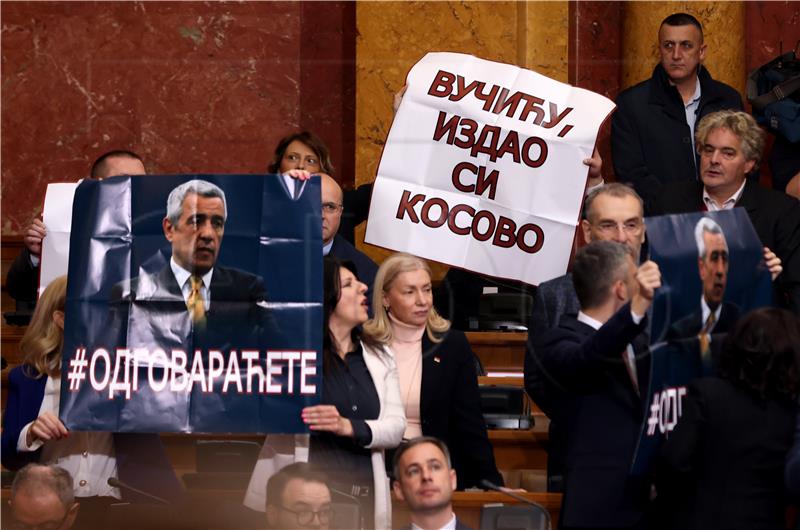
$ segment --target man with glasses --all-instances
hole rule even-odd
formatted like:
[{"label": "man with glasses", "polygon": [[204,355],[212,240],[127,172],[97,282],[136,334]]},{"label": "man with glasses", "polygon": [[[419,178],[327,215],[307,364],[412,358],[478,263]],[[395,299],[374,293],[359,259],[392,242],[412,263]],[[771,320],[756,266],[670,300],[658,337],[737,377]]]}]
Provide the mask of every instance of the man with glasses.
[{"label": "man with glasses", "polygon": [[[529,326],[524,369],[526,392],[551,419],[548,467],[548,491],[561,491],[563,467],[559,425],[552,421],[554,409],[562,394],[558,385],[543,368],[533,344],[548,330],[557,327],[564,315],[577,315],[580,307],[571,276],[569,273],[538,285]],[[584,205],[584,218],[580,223],[586,242],[601,241],[615,241],[624,244],[630,249],[638,264],[645,235],[642,198],[630,187],[616,182],[595,188],[587,195]]]},{"label": "man with glasses", "polygon": [[358,279],[368,286],[367,298],[371,300],[372,287],[378,267],[368,256],[357,249],[338,232],[342,218],[343,208],[343,193],[341,187],[332,177],[323,173],[321,179],[322,225],[323,255],[330,255],[342,260],[352,261],[355,265],[358,273]]},{"label": "man with glasses", "polygon": [[333,516],[331,494],[326,482],[326,477],[307,463],[299,462],[286,466],[270,478],[267,484],[266,505],[267,528],[292,530],[299,529],[329,529]]},{"label": "man with glasses", "polygon": [[677,183],[663,190],[656,204],[655,214],[668,214],[698,211],[716,211],[740,207],[745,209],[764,248],[765,263],[772,275],[778,304],[800,315],[800,202],[786,194],[760,185],[745,176],[759,166],[764,146],[764,134],[751,115],[743,112],[721,111],[710,114],[701,120],[697,128],[696,142],[700,157],[700,180]]},{"label": "man with glasses", "polygon": [[29,464],[18,471],[12,484],[9,503],[12,521],[8,528],[15,530],[67,530],[73,527],[80,505],[74,501],[73,480],[68,471],[58,467],[35,464]]}]

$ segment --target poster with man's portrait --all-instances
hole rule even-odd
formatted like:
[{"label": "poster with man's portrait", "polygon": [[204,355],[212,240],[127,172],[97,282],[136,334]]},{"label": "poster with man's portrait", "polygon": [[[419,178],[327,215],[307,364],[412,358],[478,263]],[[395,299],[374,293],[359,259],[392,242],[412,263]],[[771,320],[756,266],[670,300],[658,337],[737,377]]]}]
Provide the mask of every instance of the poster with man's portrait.
[{"label": "poster with man's portrait", "polygon": [[161,432],[304,432],[300,409],[319,400],[322,365],[317,365],[322,328],[320,185],[316,178],[305,183],[297,196],[289,191],[284,180],[274,175],[147,175],[82,182],[74,199],[62,372],[61,419],[73,430]]},{"label": "poster with man's portrait", "polygon": [[653,304],[650,330],[651,382],[644,412],[645,420],[634,467],[634,472],[646,474],[661,443],[677,423],[688,383],[693,379],[716,374],[725,337],[741,316],[754,309],[768,305],[772,302],[771,276],[764,261],[763,248],[745,210],[736,208],[730,210],[654,217],[645,219],[651,259],[658,264],[662,275],[662,287],[658,290]]}]

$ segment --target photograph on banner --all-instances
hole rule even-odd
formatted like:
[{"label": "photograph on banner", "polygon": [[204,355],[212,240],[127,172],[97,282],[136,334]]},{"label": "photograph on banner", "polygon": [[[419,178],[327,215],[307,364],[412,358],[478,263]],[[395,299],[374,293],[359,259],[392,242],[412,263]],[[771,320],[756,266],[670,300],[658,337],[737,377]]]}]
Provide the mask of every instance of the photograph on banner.
[{"label": "photograph on banner", "polygon": [[751,310],[772,304],[772,286],[771,277],[764,261],[763,247],[745,210],[741,208],[727,210],[645,218],[651,259],[658,264],[662,274],[662,286],[656,294],[653,306],[650,332],[651,344],[651,385],[645,413],[646,419],[636,456],[635,469],[640,474],[648,471],[663,439],[677,424],[687,385],[695,378],[716,374],[720,351],[725,337],[740,317]]},{"label": "photograph on banner", "polygon": [[527,282],[534,285],[566,272],[589,170],[582,161],[592,156],[598,130],[614,108],[614,102],[598,94],[562,83],[532,71],[463,54],[451,53],[429,53],[413,66],[407,77],[407,87],[384,147],[373,190],[365,242],[401,251],[484,274]]},{"label": "photograph on banner", "polygon": [[321,375],[318,359],[322,338],[321,232],[320,179],[308,180],[295,197],[276,175],[150,175],[81,182],[75,193],[70,248],[63,358],[60,418],[69,429],[133,432],[307,432],[301,418],[301,408],[319,402]]}]

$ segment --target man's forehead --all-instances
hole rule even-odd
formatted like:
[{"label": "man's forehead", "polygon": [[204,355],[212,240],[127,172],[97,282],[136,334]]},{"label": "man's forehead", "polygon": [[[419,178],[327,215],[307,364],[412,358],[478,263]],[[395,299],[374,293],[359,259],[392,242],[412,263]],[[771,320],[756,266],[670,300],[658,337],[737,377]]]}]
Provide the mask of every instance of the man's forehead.
[{"label": "man's forehead", "polygon": [[442,451],[435,444],[425,443],[413,447],[405,452],[401,460],[402,467],[406,468],[415,465],[420,465],[433,460],[444,463],[445,457]]},{"label": "man's forehead", "polygon": [[724,235],[720,233],[715,233],[704,231],[703,234],[705,241],[707,247],[712,246],[719,246],[721,247],[726,245],[726,241]]},{"label": "man's forehead", "polygon": [[678,42],[688,41],[699,42],[701,39],[701,34],[699,29],[692,24],[674,26],[663,23],[659,29],[659,40],[665,41]]},{"label": "man's forehead", "polygon": [[314,505],[319,505],[331,502],[331,497],[329,489],[325,484],[317,481],[311,481],[300,478],[293,478],[286,483],[282,495],[284,503],[295,505],[301,504]]},{"label": "man's forehead", "polygon": [[331,177],[326,175],[321,177],[321,193],[323,197],[334,200],[338,202],[341,202],[343,195],[342,189],[336,181]]},{"label": "man's forehead", "polygon": [[600,193],[594,200],[592,204],[591,212],[597,220],[607,219],[620,220],[618,219],[626,220],[635,218],[641,220],[643,214],[640,202],[634,197],[630,195],[616,196],[606,193]]},{"label": "man's forehead", "polygon": [[223,203],[221,198],[216,196],[208,197],[200,195],[194,192],[188,192],[185,196],[183,202],[184,212],[189,211],[197,211],[198,209],[209,210],[218,209],[221,211],[223,208]]},{"label": "man's forehead", "polygon": [[131,175],[136,175],[145,174],[145,170],[141,161],[135,158],[128,156],[118,155],[120,156],[111,156],[107,158],[102,162],[101,171],[98,177],[103,178],[124,174]]},{"label": "man's forehead", "polygon": [[704,144],[718,148],[727,147],[740,150],[742,141],[739,135],[725,127],[718,127],[710,130],[707,134]]}]

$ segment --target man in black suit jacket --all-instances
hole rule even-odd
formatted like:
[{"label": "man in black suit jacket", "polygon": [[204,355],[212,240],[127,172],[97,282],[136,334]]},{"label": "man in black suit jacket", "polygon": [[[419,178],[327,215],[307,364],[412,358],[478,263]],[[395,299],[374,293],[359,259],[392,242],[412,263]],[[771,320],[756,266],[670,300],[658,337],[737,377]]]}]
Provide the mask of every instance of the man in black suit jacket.
[{"label": "man in black suit jacket", "polygon": [[[560,399],[562,391],[557,381],[543,369],[534,344],[549,330],[557,326],[564,315],[578,313],[580,307],[571,276],[569,273],[538,285],[528,330],[524,370],[525,374],[525,388],[530,397],[551,418],[548,448],[548,491],[562,491],[563,445],[557,421],[553,421],[553,408]],[[630,187],[616,182],[593,189],[586,197],[584,207],[585,216],[581,223],[585,241],[616,241],[629,247],[638,261],[645,236],[642,198]]]},{"label": "man in black suit jacket", "polygon": [[537,350],[545,369],[561,383],[564,393],[552,412],[565,431],[565,489],[560,520],[561,528],[641,528],[649,494],[649,485],[646,480],[629,475],[643,417],[649,382],[649,355],[639,355],[647,340],[641,336],[645,326],[645,317],[661,278],[657,265],[649,260],[637,268],[630,249],[615,242],[592,242],[576,254],[573,269],[573,282],[582,309],[576,317],[565,316],[558,327],[545,334],[537,344]]},{"label": "man in black suit jacket", "polygon": [[439,530],[445,528],[460,530],[471,530],[457,519],[452,506],[452,496],[457,484],[456,472],[452,467],[448,447],[440,440],[433,437],[422,436],[408,441],[400,445],[395,453],[393,463],[393,490],[397,499],[404,502],[408,505],[413,528],[420,528],[424,530]]},{"label": "man in black suit jacket", "polygon": [[675,13],[664,19],[659,29],[657,42],[660,55],[660,64],[656,65],[650,78],[620,93],[616,100],[617,108],[612,117],[611,146],[615,173],[619,182],[630,182],[649,205],[663,190],[678,182],[696,180],[698,167],[693,139],[696,122],[710,113],[724,109],[743,110],[740,94],[732,87],[713,79],[703,64],[705,58],[707,45],[704,41],[702,26],[696,18],[686,13]]},{"label": "man in black suit jacket", "polygon": [[699,275],[702,282],[702,293],[699,306],[696,310],[672,324],[667,333],[667,340],[694,338],[703,332],[708,333],[725,333],[731,329],[740,316],[740,310],[735,304],[723,301],[727,280],[730,258],[726,238],[719,224],[709,217],[702,217],[695,226],[695,238],[698,249],[698,263]]},{"label": "man in black suit jacket", "polygon": [[722,111],[705,116],[697,128],[697,145],[700,152],[700,181],[681,182],[663,189],[651,213],[655,215],[682,213],[705,210],[715,211],[737,207],[744,207],[765,249],[765,261],[772,274],[779,304],[800,315],[800,202],[786,194],[761,186],[745,176],[758,166],[763,151],[764,134],[750,115],[742,112]]},{"label": "man in black suit jacket", "polygon": [[227,212],[224,192],[214,184],[200,180],[192,180],[177,187],[170,193],[167,203],[167,214],[162,223],[165,236],[172,246],[172,255],[168,264],[155,274],[142,272],[138,277],[116,285],[112,291],[112,301],[118,302],[124,316],[116,319],[127,334],[121,343],[132,347],[188,348],[187,353],[196,347],[221,349],[225,353],[228,349],[258,348],[265,333],[276,331],[266,308],[266,290],[261,277],[238,270],[215,265],[221,246]]},{"label": "man in black suit jacket", "polygon": [[330,255],[339,259],[353,262],[356,267],[358,278],[368,286],[367,296],[370,303],[373,284],[378,267],[368,256],[357,249],[353,244],[338,233],[343,211],[343,193],[341,187],[333,178],[326,174],[321,174],[322,225],[323,255]]}]

